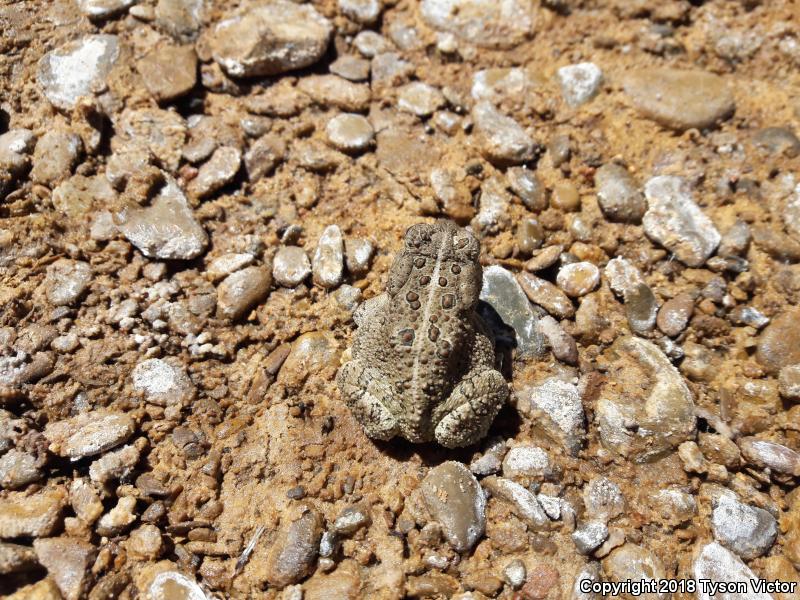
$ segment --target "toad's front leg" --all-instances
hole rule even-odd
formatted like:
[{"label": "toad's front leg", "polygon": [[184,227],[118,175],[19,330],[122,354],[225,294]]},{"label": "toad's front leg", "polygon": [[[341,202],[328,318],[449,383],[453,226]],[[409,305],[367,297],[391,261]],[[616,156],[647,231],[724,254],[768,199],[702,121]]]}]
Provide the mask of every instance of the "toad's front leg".
[{"label": "toad's front leg", "polygon": [[509,393],[508,385],[500,373],[492,368],[481,371],[470,373],[453,389],[449,399],[434,412],[433,417],[438,423],[435,428],[435,437],[440,444],[448,448],[463,447],[474,443],[484,437],[498,412],[508,399]]}]

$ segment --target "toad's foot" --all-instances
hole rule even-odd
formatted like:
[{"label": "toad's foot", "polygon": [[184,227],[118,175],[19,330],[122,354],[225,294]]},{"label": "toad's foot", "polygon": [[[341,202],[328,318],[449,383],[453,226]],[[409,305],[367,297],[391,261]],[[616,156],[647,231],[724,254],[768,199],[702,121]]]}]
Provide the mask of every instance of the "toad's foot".
[{"label": "toad's foot", "polygon": [[388,383],[375,369],[364,366],[359,360],[352,360],[342,366],[337,376],[338,383],[345,402],[361,425],[369,437],[382,440],[389,440],[398,434],[399,426],[395,418],[386,407],[391,400],[392,391]]}]

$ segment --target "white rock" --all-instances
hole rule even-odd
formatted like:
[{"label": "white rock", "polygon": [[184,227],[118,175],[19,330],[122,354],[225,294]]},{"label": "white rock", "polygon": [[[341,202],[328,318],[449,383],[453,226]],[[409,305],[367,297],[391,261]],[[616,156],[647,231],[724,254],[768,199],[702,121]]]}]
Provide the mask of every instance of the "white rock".
[{"label": "white rock", "polygon": [[[700,546],[696,549],[693,564],[693,573],[698,589],[697,600],[774,600],[770,594],[754,590],[750,581],[759,579],[740,559],[717,542],[713,542]],[[747,591],[742,594],[735,592],[719,592],[713,595],[702,585],[702,580],[717,584],[722,583],[729,584],[743,583]]]},{"label": "white rock", "polygon": [[338,149],[347,152],[361,151],[365,150],[372,144],[374,137],[374,128],[364,116],[357,114],[345,113],[337,115],[330,120],[326,127],[326,133],[330,142]]},{"label": "white rock", "polygon": [[430,115],[445,104],[445,100],[443,94],[437,88],[418,81],[407,84],[398,91],[398,108],[404,111],[409,112],[421,117],[426,117]]},{"label": "white rock", "polygon": [[596,96],[603,82],[603,74],[598,66],[590,62],[585,62],[559,68],[557,74],[563,97],[570,106],[576,107],[587,102]]},{"label": "white rock", "polygon": [[139,0],[78,0],[78,6],[80,11],[85,15],[90,18],[102,19],[122,12],[126,10]]},{"label": "white rock", "polygon": [[546,478],[552,474],[553,467],[550,458],[545,450],[539,447],[533,446],[518,446],[510,449],[503,460],[503,475],[508,478],[521,477]]},{"label": "white rock", "polygon": [[597,520],[583,523],[580,527],[573,532],[571,537],[578,551],[582,554],[589,554],[600,546],[608,536],[609,532],[606,524],[602,521]]},{"label": "white rock", "polygon": [[606,522],[622,514],[625,509],[625,499],[619,486],[611,480],[602,476],[594,477],[584,488],[583,493],[584,504],[586,508],[586,513],[590,518]]},{"label": "white rock", "polygon": [[382,7],[379,0],[338,0],[339,7],[343,14],[357,23],[368,24],[374,23],[380,15]]},{"label": "white rock", "polygon": [[545,421],[544,426],[549,435],[562,442],[570,454],[576,456],[586,435],[585,418],[579,390],[575,385],[556,378],[549,378],[540,384],[531,388],[525,392],[529,398],[531,408],[540,411]]},{"label": "white rock", "polygon": [[712,222],[693,200],[689,184],[683,178],[675,176],[658,176],[650,179],[645,186],[645,194],[648,204],[648,209],[643,218],[644,231],[648,236],[675,254],[678,259],[691,267],[700,267],[713,254],[720,242],[721,236]]},{"label": "white rock", "polygon": [[195,389],[193,384],[183,368],[174,365],[164,360],[153,358],[139,363],[134,369],[132,375],[132,381],[135,389],[143,393],[147,401],[157,405],[164,406],[176,404],[181,405],[189,402],[194,395]]},{"label": "white rock", "polygon": [[342,281],[344,265],[344,242],[340,228],[336,225],[330,225],[323,231],[312,259],[313,282],[325,288],[337,287]]},{"label": "white rock", "polygon": [[72,110],[81,96],[93,95],[95,89],[104,85],[105,79],[113,68],[119,56],[120,50],[117,36],[101,34],[86,36],[78,40],[67,43],[45,54],[39,62],[37,73],[37,81],[49,101],[58,108]]},{"label": "white rock", "polygon": [[483,47],[510,48],[520,43],[533,33],[534,22],[531,5],[521,0],[423,0],[419,6],[423,19],[434,28],[452,33],[464,40]]},{"label": "white rock", "polygon": [[750,506],[739,501],[733,493],[723,494],[716,500],[711,519],[714,536],[719,542],[746,560],[753,559],[766,553],[773,545],[778,533],[778,528],[775,518],[766,510],[756,507]]},{"label": "white rock", "polygon": [[549,521],[548,517],[534,494],[524,487],[511,480],[494,476],[490,476],[483,480],[483,485],[495,496],[502,499],[511,504],[515,513],[524,522],[533,528],[540,528],[546,525]]}]

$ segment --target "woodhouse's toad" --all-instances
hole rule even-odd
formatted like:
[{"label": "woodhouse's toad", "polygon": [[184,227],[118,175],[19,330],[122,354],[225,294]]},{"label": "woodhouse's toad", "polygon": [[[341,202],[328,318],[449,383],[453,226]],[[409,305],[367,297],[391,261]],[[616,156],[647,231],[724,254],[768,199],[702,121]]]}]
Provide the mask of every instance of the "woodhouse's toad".
[{"label": "woodhouse's toad", "polygon": [[354,315],[358,327],[352,349],[352,360],[343,365],[338,375],[338,383],[347,404],[370,437],[386,440],[399,435],[413,442],[437,441],[445,447],[466,447],[482,438],[510,393],[503,377],[494,367],[495,351],[485,325],[475,311],[482,283],[482,270],[478,261],[480,246],[476,238],[450,221],[440,221],[433,224],[417,224],[408,229],[403,250],[393,263],[388,279],[387,292],[364,303]]}]

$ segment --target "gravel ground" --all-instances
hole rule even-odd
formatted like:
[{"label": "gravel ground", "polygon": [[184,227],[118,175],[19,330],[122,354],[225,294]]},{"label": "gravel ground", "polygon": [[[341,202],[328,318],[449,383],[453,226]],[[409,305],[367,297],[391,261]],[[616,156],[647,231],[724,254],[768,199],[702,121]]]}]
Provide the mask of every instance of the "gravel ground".
[{"label": "gravel ground", "polygon": [[[586,585],[657,579],[667,583],[640,598],[708,598],[697,582],[800,581],[800,139],[800,14],[793,0],[317,0],[305,3],[286,0],[5,0],[0,3],[0,500],[0,593],[16,599],[141,598],[156,600],[247,598],[291,600],[424,598],[536,600],[601,598]],[[350,357],[356,307],[381,293],[408,226],[449,217],[480,239],[483,286],[478,311],[489,321],[511,397],[480,444],[460,449],[370,439],[344,404],[335,373]],[[722,592],[716,598],[798,599],[800,592],[749,590],[746,595]]]}]

